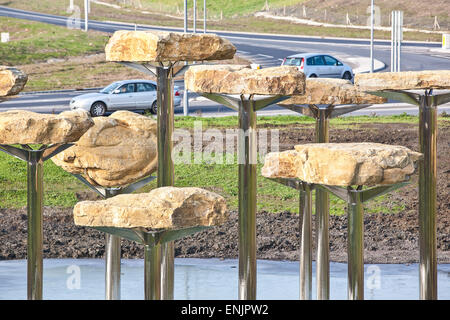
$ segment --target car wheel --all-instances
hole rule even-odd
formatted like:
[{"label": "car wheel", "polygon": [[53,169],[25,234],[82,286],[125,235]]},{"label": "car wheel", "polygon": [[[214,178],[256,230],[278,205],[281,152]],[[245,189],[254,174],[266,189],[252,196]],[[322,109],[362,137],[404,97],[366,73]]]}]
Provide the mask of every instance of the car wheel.
[{"label": "car wheel", "polygon": [[96,102],[92,105],[90,110],[91,116],[95,117],[98,116],[102,116],[105,114],[106,110],[106,106],[103,102],[97,101],[99,102]]},{"label": "car wheel", "polygon": [[157,101],[155,100],[152,105],[150,109],[150,112],[153,114],[157,114]]},{"label": "car wheel", "polygon": [[317,75],[316,74],[312,74],[308,77],[311,78],[317,78]]},{"label": "car wheel", "polygon": [[352,78],[352,76],[350,72],[346,71],[343,75],[342,79],[349,80],[353,79]]}]

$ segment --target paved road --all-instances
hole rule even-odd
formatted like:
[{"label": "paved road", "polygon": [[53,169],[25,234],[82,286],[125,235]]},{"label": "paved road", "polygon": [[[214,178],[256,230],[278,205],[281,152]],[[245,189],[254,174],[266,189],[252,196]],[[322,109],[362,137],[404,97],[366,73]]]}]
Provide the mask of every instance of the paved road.
[{"label": "paved road", "polygon": [[[216,31],[221,36],[227,38],[235,44],[239,53],[243,54],[266,67],[280,64],[280,60],[291,54],[308,51],[328,52],[343,56],[362,56],[369,57],[369,40],[359,39],[348,39],[311,37],[287,35],[253,34],[245,33]],[[435,50],[440,47],[440,43],[410,42],[403,42],[403,70],[446,69],[450,68],[450,55]],[[0,6],[0,16],[5,16],[43,22],[63,26],[67,24],[67,17],[31,12]],[[126,24],[91,20],[88,25],[92,29],[111,33],[117,30],[134,30],[134,24]],[[375,41],[375,58],[385,63],[388,70],[390,66],[390,41]],[[139,30],[148,30],[163,29],[173,31],[182,31],[178,28],[167,28],[148,26],[139,26]],[[84,26],[83,20],[80,27]]]},{"label": "paved road", "polygon": [[[223,32],[219,31],[218,34],[230,40],[237,48],[239,54],[265,67],[276,66],[280,64],[282,59],[290,54],[307,51],[328,52],[345,60],[349,60],[353,57],[369,57],[369,40],[353,39],[328,39],[313,37],[239,33],[235,32]],[[434,69],[450,69],[450,53],[445,53],[439,50],[440,44],[436,43],[412,42],[404,42],[403,47],[402,62],[402,69],[406,71]],[[86,92],[59,93],[24,95],[17,99],[6,102],[0,104],[0,110],[15,108],[26,108],[40,112],[59,112],[63,110],[67,110],[70,99],[75,96]],[[66,26],[67,17],[30,12],[0,6],[0,16],[6,16]],[[204,101],[190,103],[190,113],[201,113],[205,115],[213,115],[228,114],[228,109],[213,103]],[[135,26],[130,24],[123,24],[108,22],[90,21],[89,28],[110,33],[120,29],[127,29],[134,30]],[[375,41],[375,58],[385,63],[387,71],[389,70],[390,56],[390,41]],[[377,114],[392,114],[406,112],[416,114],[415,108],[396,104],[388,106],[375,106]],[[279,107],[274,106],[263,111],[275,114],[287,112]],[[163,29],[175,31],[181,31],[177,28],[166,28],[146,26],[139,26],[139,30],[150,29]],[[358,114],[372,113],[371,109],[366,109]],[[445,106],[440,109],[449,112],[449,108]],[[183,89],[183,82],[176,83]],[[177,110],[177,115],[182,111]]]},{"label": "paved road", "polygon": [[[58,113],[64,111],[69,110],[69,102],[72,97],[85,93],[92,92],[90,89],[84,91],[80,91],[57,93],[47,93],[25,94],[0,104],[0,111],[5,111],[13,109],[26,109],[32,111],[46,113]],[[217,117],[222,116],[237,115],[237,113],[233,110],[205,99],[195,96],[191,99],[190,106],[190,115],[200,115],[206,117]],[[377,105],[348,114],[349,115],[370,115],[374,114],[381,115],[385,115],[400,114],[406,112],[407,114],[418,115],[418,108],[404,103],[389,103],[387,104]],[[257,113],[261,115],[297,114],[293,112],[277,106],[271,106]],[[450,103],[439,107],[439,112],[443,112],[450,113]],[[181,107],[175,110],[175,115],[183,115],[183,111]]]}]

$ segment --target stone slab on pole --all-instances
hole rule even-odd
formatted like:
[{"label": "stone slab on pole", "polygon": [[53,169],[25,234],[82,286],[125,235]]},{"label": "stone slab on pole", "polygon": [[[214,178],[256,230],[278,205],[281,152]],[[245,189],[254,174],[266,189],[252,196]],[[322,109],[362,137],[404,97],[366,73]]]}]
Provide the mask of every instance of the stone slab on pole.
[{"label": "stone slab on pole", "polygon": [[[71,147],[52,158],[53,162],[76,177],[87,186],[105,199],[121,194],[134,191],[142,187],[152,180],[151,174],[157,169],[157,156],[156,121],[148,117],[128,111],[116,111],[108,117],[97,117],[93,119],[95,124]],[[105,234],[105,300],[120,300],[121,244],[120,236]],[[108,136],[107,140],[99,138]]]},{"label": "stone slab on pole", "polygon": [[[163,274],[160,263],[162,251],[161,246],[166,243],[203,230],[208,227],[216,226],[225,223],[229,217],[225,200],[222,196],[203,189],[191,187],[185,188],[161,187],[152,190],[148,193],[130,194],[123,194],[104,200],[79,202],[74,208],[74,218],[75,224],[90,227],[114,236],[119,235],[144,245],[145,254],[144,263],[145,299],[160,300],[163,291],[161,287],[164,283],[160,278]],[[202,210],[197,210],[200,203]],[[120,211],[120,216],[113,214]]]},{"label": "stone slab on pole", "polygon": [[[93,122],[86,111],[72,111],[64,112],[58,115],[38,114],[33,112],[18,110],[0,112],[0,150],[27,163],[27,210],[28,218],[27,259],[27,299],[32,300],[43,300],[43,260],[42,256],[43,240],[43,231],[42,222],[44,189],[43,184],[43,163],[58,153],[66,149],[92,126]],[[30,145],[40,145],[38,149],[33,149]],[[20,148],[13,145],[20,145]]]},{"label": "stone slab on pole", "polygon": [[[315,143],[329,143],[329,119],[341,115],[364,108],[376,103],[385,103],[386,99],[361,92],[349,81],[337,79],[316,78],[306,79],[306,87],[305,94],[301,96],[295,96],[278,104],[286,108],[314,118],[316,120],[315,125]],[[330,279],[329,270],[329,197],[328,192],[320,188],[316,190],[315,206],[316,210],[316,244],[317,248],[316,267],[316,287],[318,300],[328,300],[330,293],[329,283]],[[348,105],[343,108],[339,108],[338,105]]]},{"label": "stone slab on pole", "polygon": [[22,71],[14,67],[4,66],[0,66],[0,97],[12,96],[16,95],[23,90],[28,80],[28,75]]},{"label": "stone slab on pole", "polygon": [[[305,83],[305,76],[294,67],[279,67],[263,69],[252,69],[248,66],[236,65],[222,65],[216,66],[193,66],[186,72],[185,79],[187,88],[239,112],[239,129],[238,158],[239,170],[238,174],[239,196],[238,228],[239,232],[239,259],[238,282],[238,299],[243,300],[255,300],[257,284],[256,257],[256,199],[257,195],[256,172],[257,161],[256,130],[256,111],[288,98],[292,94],[300,95],[304,93]],[[257,99],[255,95],[263,95],[262,99]]]},{"label": "stone slab on pole", "polygon": [[[437,181],[436,163],[437,159],[437,109],[439,105],[450,102],[450,96],[448,92],[440,93],[434,91],[441,89],[450,90],[450,70],[429,70],[431,71],[381,73],[371,77],[364,75],[358,75],[355,79],[355,84],[362,90],[387,98],[397,100],[418,106],[419,110],[419,147],[424,156],[424,160],[419,164],[419,248],[420,252],[419,271],[419,286],[420,300],[432,300],[437,299],[437,272],[436,239]],[[417,93],[417,90],[424,90],[424,93]]]},{"label": "stone slab on pole", "polygon": [[[392,146],[374,143],[324,143],[314,144],[295,145],[295,150],[269,153],[266,157],[264,165],[261,172],[263,176],[293,187],[302,184],[300,205],[302,238],[301,259],[301,272],[308,274],[300,274],[300,299],[309,299],[311,271],[308,264],[312,250],[311,246],[307,246],[312,225],[307,221],[310,210],[306,210],[305,192],[309,191],[305,185],[312,184],[317,189],[332,193],[347,202],[348,212],[348,299],[364,299],[363,220],[363,202],[402,186],[416,170],[416,165],[422,158],[422,154],[412,151],[405,147],[399,146]],[[374,186],[374,188],[363,190],[362,186]],[[390,166],[386,169],[385,164],[388,159]]]},{"label": "stone slab on pole", "polygon": [[[171,151],[173,144],[172,140],[173,124],[173,80],[176,75],[184,73],[187,69],[186,65],[177,72],[174,72],[174,63],[181,62],[232,59],[237,49],[228,41],[213,34],[193,34],[169,32],[139,31],[117,31],[110,40],[105,49],[107,60],[121,63],[150,75],[156,76],[158,84],[158,171],[158,186],[164,186],[173,185],[174,177],[173,164]],[[162,244],[161,255],[152,255],[160,258],[161,272],[161,294],[156,293],[147,296],[161,297],[161,299],[173,299],[174,283],[174,253],[173,242],[169,241]]]}]

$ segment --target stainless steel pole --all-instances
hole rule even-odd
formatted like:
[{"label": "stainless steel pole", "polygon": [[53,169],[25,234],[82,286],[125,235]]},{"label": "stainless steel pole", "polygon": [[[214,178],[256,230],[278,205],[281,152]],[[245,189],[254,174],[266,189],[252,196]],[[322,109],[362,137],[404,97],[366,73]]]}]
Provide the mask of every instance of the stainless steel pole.
[{"label": "stainless steel pole", "polygon": [[391,61],[390,68],[391,72],[393,72],[395,71],[394,66],[394,46],[395,42],[394,37],[395,28],[394,17],[394,11],[392,11],[391,14],[391,58],[390,63]]},{"label": "stainless steel pole", "polygon": [[370,55],[371,65],[370,72],[373,73],[374,69],[374,58],[373,54],[374,46],[374,0],[371,0],[371,32],[370,51]]},{"label": "stainless steel pole", "polygon": [[207,27],[207,11],[206,0],[204,0],[204,13],[203,11],[204,17],[203,28],[203,32],[206,33]]},{"label": "stainless steel pole", "polygon": [[[118,236],[107,234],[105,234],[105,300],[120,300],[121,296],[120,280],[121,276],[121,238]],[[109,188],[105,188],[105,194],[104,198],[110,198],[115,196],[119,194],[119,189]]]},{"label": "stainless steel pole", "polygon": [[193,33],[196,33],[196,29],[197,15],[197,1],[195,0],[193,0]]},{"label": "stainless steel pole", "polygon": [[[167,68],[163,67],[157,67],[157,84],[158,88],[157,97],[158,108],[157,112],[158,134],[158,156],[157,187],[169,186],[173,186],[174,182],[174,165],[172,159],[172,152],[173,146],[172,137],[174,125],[173,85],[173,71],[172,67]],[[160,260],[162,276],[161,277],[161,298],[168,300],[173,299],[174,289],[174,242],[167,242],[161,246],[162,253],[158,257]]]},{"label": "stainless steel pole", "polygon": [[[329,196],[327,192],[319,188],[316,191],[315,207],[316,209],[316,239],[317,247],[316,270],[316,280],[317,300],[329,300],[329,227]],[[327,116],[327,110],[319,109],[318,112],[318,118],[316,118],[315,139],[316,143],[329,143],[329,120]]]},{"label": "stainless steel pole", "polygon": [[43,241],[42,209],[43,205],[43,162],[41,158],[41,154],[37,152],[29,152],[29,158],[27,164],[27,206],[28,222],[27,277],[27,296],[29,300],[42,300],[43,296],[43,257],[42,253]]},{"label": "stainless steel pole", "polygon": [[106,300],[120,300],[121,295],[120,284],[121,262],[121,237],[108,234],[105,234],[106,243],[105,248],[105,296]]},{"label": "stainless steel pole", "polygon": [[397,49],[398,50],[397,55],[398,62],[397,63],[397,72],[400,72],[401,70],[401,44],[403,36],[402,33],[403,16],[403,12],[402,11],[398,11],[398,16],[397,21],[398,33],[397,31],[398,36],[398,40]]},{"label": "stainless steel pole", "polygon": [[424,160],[419,163],[419,232],[420,254],[420,299],[425,300],[437,299],[437,273],[436,242],[436,219],[437,197],[436,191],[437,171],[437,106],[430,96],[421,96],[419,114],[419,137],[420,151],[424,156]]},{"label": "stainless steel pole", "polygon": [[311,187],[304,183],[304,190],[300,190],[299,195],[299,210],[301,237],[300,260],[300,300],[312,300],[312,196]]},{"label": "stainless steel pole", "polygon": [[394,26],[393,24],[394,39],[393,58],[393,66],[394,72],[397,72],[397,53],[398,37],[397,30],[398,32],[397,24],[398,22],[397,17],[398,19],[397,11],[394,11],[393,14],[393,20]]},{"label": "stainless steel pole", "polygon": [[88,29],[88,0],[86,0],[84,1],[85,15],[85,30],[87,33]]},{"label": "stainless steel pole", "polygon": [[[187,116],[189,112],[189,92],[185,87],[183,97],[183,112],[184,116]],[[187,33],[188,31],[188,7],[187,0],[185,0],[184,3],[184,33]],[[185,65],[189,64],[188,63],[186,60]]]},{"label": "stainless steel pole", "polygon": [[242,99],[239,106],[239,130],[238,154],[239,182],[239,262],[239,300],[256,300],[256,195],[257,160],[256,139],[256,113],[254,107],[254,102],[251,97],[249,100]]},{"label": "stainless steel pole", "polygon": [[348,299],[353,300],[364,300],[364,248],[363,233],[364,229],[363,218],[363,212],[362,193],[349,191],[348,212],[348,241],[347,245],[348,257]]},{"label": "stainless steel pole", "polygon": [[161,275],[161,264],[159,263],[161,259],[161,246],[159,245],[153,246],[145,245],[144,266],[145,296],[145,300],[159,300],[162,298],[161,293],[162,292],[161,287],[162,282]]}]

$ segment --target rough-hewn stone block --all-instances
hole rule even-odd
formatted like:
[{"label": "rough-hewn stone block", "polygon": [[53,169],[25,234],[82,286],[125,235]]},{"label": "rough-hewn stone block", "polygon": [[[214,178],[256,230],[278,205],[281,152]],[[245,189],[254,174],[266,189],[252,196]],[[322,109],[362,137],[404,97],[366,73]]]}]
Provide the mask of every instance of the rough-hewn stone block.
[{"label": "rough-hewn stone block", "polygon": [[228,216],[225,199],[221,196],[215,193],[198,188],[188,187],[189,188],[161,187],[147,193],[119,195],[106,200],[94,201],[85,201],[77,203],[74,208],[74,214],[75,224],[83,226],[100,227],[135,228],[139,227],[153,229],[177,229],[198,226],[212,226],[219,225],[227,221]]}]

